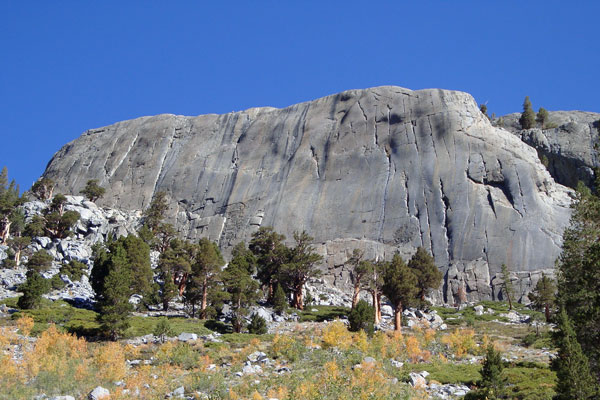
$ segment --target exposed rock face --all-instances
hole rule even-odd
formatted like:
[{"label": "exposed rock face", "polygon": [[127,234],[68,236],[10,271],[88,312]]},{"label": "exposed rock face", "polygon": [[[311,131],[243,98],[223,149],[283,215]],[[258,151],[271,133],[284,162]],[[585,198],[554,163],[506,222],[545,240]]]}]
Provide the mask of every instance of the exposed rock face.
[{"label": "exposed rock face", "polygon": [[581,181],[590,187],[595,178],[594,169],[600,166],[598,155],[599,136],[598,132],[600,117],[599,113],[576,111],[556,111],[549,113],[548,124],[556,125],[556,128],[548,129],[537,129],[521,130],[518,120],[521,113],[515,113],[502,117],[504,127],[519,136],[523,141],[537,149],[540,158],[545,158],[544,161],[549,171],[556,181],[569,187],[576,188],[578,182]]},{"label": "exposed rock face", "polygon": [[353,248],[365,248],[368,257],[390,257],[396,250],[408,257],[418,245],[429,249],[447,278],[441,293],[451,303],[460,285],[465,284],[470,299],[496,297],[491,282],[504,262],[511,270],[526,273],[552,267],[560,251],[561,235],[570,215],[568,189],[555,183],[539,160],[535,150],[505,130],[492,127],[469,94],[439,90],[412,91],[396,87],[381,87],[364,90],[354,90],[281,109],[261,108],[227,114],[192,117],[165,115],[141,118],[90,131],[63,147],[53,158],[44,175],[58,181],[58,191],[77,194],[89,179],[97,179],[107,190],[102,204],[127,209],[143,209],[157,191],[167,191],[171,200],[171,216],[184,236],[195,238],[206,235],[226,249],[242,240],[247,241],[258,226],[272,226],[291,239],[293,230],[305,230],[314,237],[318,249],[325,257],[326,280],[338,286],[348,285],[348,272],[343,265]]}]

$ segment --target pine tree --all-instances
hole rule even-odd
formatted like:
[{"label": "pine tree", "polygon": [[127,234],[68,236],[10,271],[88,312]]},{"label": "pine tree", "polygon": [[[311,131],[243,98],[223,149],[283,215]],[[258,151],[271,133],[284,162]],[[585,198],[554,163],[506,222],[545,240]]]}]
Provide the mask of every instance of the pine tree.
[{"label": "pine tree", "polygon": [[358,249],[354,249],[351,257],[349,258],[348,263],[351,265],[350,276],[353,285],[352,308],[354,308],[358,302],[361,289],[364,281],[369,272],[371,267],[368,261],[364,260],[364,252]]},{"label": "pine tree", "polygon": [[165,191],[160,191],[155,194],[148,208],[144,211],[143,216],[143,225],[145,226],[154,234],[163,220],[168,209],[167,195]]},{"label": "pine tree", "polygon": [[232,323],[234,332],[241,332],[243,326],[243,322],[248,312],[248,306],[258,298],[259,283],[250,276],[252,254],[250,252],[250,261],[246,251],[238,246],[233,253],[233,257],[229,264],[223,271],[221,278],[225,289],[229,295],[227,300],[230,300],[234,315]]},{"label": "pine tree", "polygon": [[273,301],[272,301],[274,309],[277,313],[281,315],[286,309],[288,305],[286,295],[283,289],[280,284],[277,284],[276,288],[275,289],[273,297]]},{"label": "pine tree", "polygon": [[502,264],[501,269],[502,288],[501,291],[505,295],[507,300],[509,304],[509,310],[513,309],[512,301],[514,296],[514,291],[510,277],[510,273],[506,264]]},{"label": "pine tree", "polygon": [[572,204],[573,211],[570,226],[563,234],[563,248],[558,264],[558,288],[557,303],[563,307],[573,325],[578,340],[584,352],[588,356],[593,374],[598,378],[600,373],[600,314],[600,199],[597,194],[598,182],[593,193],[581,183],[578,187],[575,200]]},{"label": "pine tree", "polygon": [[254,334],[263,335],[261,334],[266,334],[268,331],[267,324],[264,318],[259,315],[255,313],[253,314],[252,314],[250,323],[248,325],[248,329],[249,333]]},{"label": "pine tree", "polygon": [[108,241],[107,246],[95,246],[93,255],[94,265],[90,278],[90,282],[95,293],[99,315],[98,319],[101,324],[102,331],[114,340],[126,330],[129,325],[129,313],[133,310],[133,306],[129,302],[132,291],[134,277],[132,271],[124,244],[124,240]]},{"label": "pine tree", "polygon": [[161,253],[158,264],[162,272],[163,276],[169,275],[173,281],[174,284],[178,287],[179,295],[183,294],[189,277],[192,270],[192,265],[195,261],[198,253],[198,245],[174,237],[171,241],[167,249]]},{"label": "pine tree", "polygon": [[519,120],[522,129],[532,129],[535,125],[536,115],[532,108],[532,105],[529,99],[529,96],[526,96],[523,105],[523,112]]},{"label": "pine tree", "polygon": [[422,247],[418,247],[415,253],[409,261],[408,266],[413,272],[417,278],[417,286],[419,290],[418,296],[421,302],[425,302],[425,296],[430,289],[435,289],[439,288],[443,277],[442,272],[438,269],[432,256]]},{"label": "pine tree", "polygon": [[198,244],[198,250],[196,260],[192,267],[192,276],[190,284],[185,288],[188,292],[187,299],[192,302],[194,308],[198,301],[200,304],[200,318],[205,320],[208,303],[208,296],[210,288],[214,286],[217,282],[216,276],[220,271],[225,262],[217,245],[206,238],[201,238]]},{"label": "pine tree", "polygon": [[480,110],[489,121],[490,119],[489,115],[488,117],[488,112],[487,105],[485,104],[481,104],[480,106]]},{"label": "pine tree", "polygon": [[85,188],[79,192],[86,197],[92,202],[96,201],[103,196],[105,192],[104,188],[98,185],[98,180],[94,179],[87,181]]},{"label": "pine tree", "polygon": [[356,307],[353,307],[348,316],[349,324],[348,330],[353,332],[357,332],[360,330],[364,330],[367,334],[372,334],[374,330],[374,308],[365,301],[361,300],[357,302]]},{"label": "pine tree", "polygon": [[542,130],[543,129],[544,129],[549,117],[549,114],[547,110],[542,107],[540,107],[536,116],[536,122],[540,124]]},{"label": "pine tree", "polygon": [[489,344],[486,350],[486,354],[481,372],[482,379],[478,383],[479,388],[484,394],[486,399],[499,399],[504,398],[507,383],[505,378],[502,376],[503,366],[502,358],[500,352],[496,351],[493,345]]},{"label": "pine tree", "polygon": [[286,237],[274,231],[272,227],[260,227],[258,231],[253,234],[249,246],[250,251],[255,255],[257,267],[257,279],[261,282],[262,286],[267,288],[268,293],[267,297],[269,302],[273,301],[274,290],[278,282],[281,266],[286,262],[288,255],[288,249],[283,243]]},{"label": "pine tree", "polygon": [[163,306],[163,310],[167,311],[169,306],[169,302],[178,295],[178,289],[174,282],[174,280],[170,272],[163,272],[162,275],[163,285],[161,289],[161,293],[160,298]]},{"label": "pine tree", "polygon": [[546,322],[550,322],[550,310],[554,306],[556,295],[556,286],[553,280],[544,274],[542,276],[538,281],[533,291],[528,294],[529,299],[531,300],[535,309],[540,310],[544,309]]},{"label": "pine tree", "polygon": [[384,281],[384,273],[389,264],[388,262],[384,261],[364,260],[362,267],[366,270],[365,289],[371,294],[374,311],[374,322],[376,326],[381,322],[381,298]]},{"label": "pine tree", "polygon": [[552,363],[552,369],[556,372],[558,381],[556,388],[557,395],[553,398],[560,400],[583,399],[597,399],[600,394],[597,382],[591,374],[588,360],[579,343],[578,343],[575,331],[565,310],[561,308],[558,317],[558,329],[555,333],[553,338],[559,353]]},{"label": "pine tree", "polygon": [[133,278],[131,286],[132,292],[143,296],[147,302],[155,296],[155,288],[153,284],[153,272],[151,268],[150,257],[150,247],[141,239],[133,234],[126,237],[120,237],[118,240],[125,250],[127,255],[128,262]]},{"label": "pine tree", "polygon": [[323,258],[313,251],[311,244],[313,238],[303,231],[302,233],[294,232],[294,238],[296,245],[288,251],[288,256],[286,262],[282,265],[279,273],[281,283],[292,293],[293,301],[293,307],[299,310],[303,310],[304,306],[303,293],[304,286],[308,280],[320,276],[321,272],[316,265]]},{"label": "pine tree", "polygon": [[26,282],[19,286],[18,290],[24,294],[19,299],[17,304],[20,309],[32,309],[39,308],[42,300],[42,295],[46,293],[50,290],[50,284],[49,280],[44,278],[38,271],[32,269],[27,272],[27,277]]},{"label": "pine tree", "polygon": [[34,183],[30,190],[31,193],[37,198],[42,201],[46,201],[53,197],[53,193],[55,185],[55,183],[51,178],[43,177]]},{"label": "pine tree", "polygon": [[418,281],[411,268],[408,267],[399,254],[395,254],[392,260],[388,265],[384,274],[383,294],[390,300],[394,308],[394,327],[396,331],[401,331],[401,317],[404,306],[408,306],[414,301],[419,290],[417,286]]}]

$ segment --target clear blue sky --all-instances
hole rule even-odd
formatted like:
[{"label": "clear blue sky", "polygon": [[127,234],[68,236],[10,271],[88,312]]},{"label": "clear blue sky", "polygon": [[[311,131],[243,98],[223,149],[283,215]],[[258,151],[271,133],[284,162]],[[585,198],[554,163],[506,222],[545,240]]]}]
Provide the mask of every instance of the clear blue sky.
[{"label": "clear blue sky", "polygon": [[335,1],[88,1],[0,1],[0,121],[1,125],[0,166],[7,165],[10,175],[26,190],[42,172],[55,151],[87,130],[140,116],[167,113],[187,115],[228,112],[256,106],[281,107],[349,89],[393,84],[411,89],[440,88],[469,91],[479,103],[487,102],[489,111],[499,115],[519,111],[525,95],[529,95],[536,110],[540,105],[550,110],[578,109],[598,112],[600,88],[600,2],[596,1]]}]

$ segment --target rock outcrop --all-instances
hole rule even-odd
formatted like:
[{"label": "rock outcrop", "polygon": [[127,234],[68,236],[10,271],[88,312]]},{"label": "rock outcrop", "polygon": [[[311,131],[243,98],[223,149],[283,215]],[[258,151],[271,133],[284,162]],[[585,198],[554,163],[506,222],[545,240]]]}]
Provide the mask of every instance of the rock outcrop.
[{"label": "rock outcrop", "polygon": [[514,113],[501,117],[501,125],[518,136],[526,143],[537,149],[540,158],[547,167],[551,174],[558,183],[575,188],[579,180],[590,187],[595,179],[594,169],[600,166],[598,155],[600,120],[600,113],[577,111],[555,111],[549,113],[548,124],[550,129],[534,129],[522,130],[518,121],[521,113]]},{"label": "rock outcrop", "polygon": [[157,191],[166,191],[171,201],[170,217],[182,235],[192,239],[207,235],[225,250],[242,240],[248,241],[259,226],[272,226],[290,239],[294,230],[305,230],[315,238],[316,247],[324,256],[325,281],[340,287],[348,284],[348,272],[344,264],[353,248],[364,248],[368,257],[390,257],[396,250],[407,257],[420,245],[430,250],[447,278],[437,300],[452,302],[460,285],[465,285],[470,299],[496,298],[497,290],[492,282],[503,264],[531,280],[523,283],[527,288],[537,271],[552,268],[560,250],[562,232],[569,219],[569,190],[555,182],[538,159],[537,151],[506,130],[493,127],[481,113],[472,97],[466,93],[440,90],[413,91],[397,87],[380,87],[363,90],[352,90],[282,109],[260,108],[227,114],[190,117],[167,115],[140,118],[85,132],[81,137],[63,147],[50,162],[44,175],[58,182],[58,191],[77,194],[89,179],[97,179],[107,190],[101,204],[132,210],[146,208]]}]

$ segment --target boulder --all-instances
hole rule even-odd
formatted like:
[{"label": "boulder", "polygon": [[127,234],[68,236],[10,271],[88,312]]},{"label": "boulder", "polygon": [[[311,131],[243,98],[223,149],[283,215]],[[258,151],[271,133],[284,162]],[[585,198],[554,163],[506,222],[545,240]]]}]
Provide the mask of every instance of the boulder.
[{"label": "boulder", "polygon": [[88,395],[88,400],[107,400],[110,398],[110,394],[109,390],[100,386],[97,386],[96,388],[91,391]]},{"label": "boulder", "polygon": [[182,342],[196,341],[198,339],[198,335],[194,333],[189,333],[183,332],[178,336],[178,340]]}]

